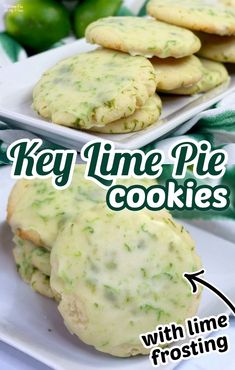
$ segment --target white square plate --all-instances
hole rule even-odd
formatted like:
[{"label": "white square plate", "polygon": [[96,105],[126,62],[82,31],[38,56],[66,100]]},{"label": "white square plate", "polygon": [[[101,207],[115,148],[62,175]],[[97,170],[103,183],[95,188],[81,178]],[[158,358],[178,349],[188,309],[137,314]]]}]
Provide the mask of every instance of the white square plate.
[{"label": "white square plate", "polygon": [[163,97],[163,104],[162,125],[155,124],[143,131],[135,133],[114,135],[103,134],[91,134],[77,130],[53,124],[42,119],[32,110],[32,91],[34,86],[41,76],[43,72],[62,59],[77,54],[95,49],[96,47],[89,45],[83,39],[59,48],[48,51],[22,61],[0,70],[0,118],[12,126],[30,131],[50,140],[65,147],[80,150],[83,145],[89,141],[99,137],[114,141],[118,148],[135,149],[143,146],[157,139],[170,134],[186,121],[218,101],[231,92],[235,91],[235,70],[229,85],[227,83],[203,95],[196,95],[192,97],[169,96]]},{"label": "white square plate", "polygon": [[[0,339],[17,348],[57,370],[94,370],[98,369],[139,370],[151,370],[152,368],[147,356],[127,359],[114,358],[100,353],[79,341],[76,337],[71,335],[66,329],[61,318],[56,309],[56,303],[33,292],[19,277],[16,271],[12,255],[12,235],[5,221],[7,199],[14,182],[10,177],[10,167],[0,168],[1,189],[0,196],[0,289],[1,293],[0,308]],[[235,302],[235,296],[234,286],[235,276],[234,264],[235,256],[235,245],[197,228],[186,225],[196,242],[198,251],[205,267],[207,280],[215,284]],[[226,312],[227,308],[219,298],[205,288],[199,312],[200,317]],[[162,368],[166,370],[172,369],[176,364]]]}]

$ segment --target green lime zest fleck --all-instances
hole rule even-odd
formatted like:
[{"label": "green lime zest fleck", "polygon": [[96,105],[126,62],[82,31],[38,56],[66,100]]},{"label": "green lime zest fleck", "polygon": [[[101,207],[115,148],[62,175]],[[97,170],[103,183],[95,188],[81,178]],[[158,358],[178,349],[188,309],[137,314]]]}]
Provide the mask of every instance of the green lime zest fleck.
[{"label": "green lime zest fleck", "polygon": [[127,251],[130,252],[132,251],[131,247],[126,243],[125,242],[124,246]]},{"label": "green lime zest fleck", "polygon": [[154,311],[155,312],[157,316],[157,320],[160,320],[161,316],[166,315],[168,315],[168,313],[167,313],[163,310],[157,307],[153,306],[149,304],[145,304],[140,306],[140,310],[146,313],[148,313],[152,311]]},{"label": "green lime zest fleck", "polygon": [[141,231],[147,234],[152,238],[157,239],[157,236],[149,231],[146,227],[146,224],[142,224],[141,227]]},{"label": "green lime zest fleck", "polygon": [[92,226],[88,226],[84,228],[83,231],[87,231],[88,233],[93,234],[94,232],[94,228],[90,227]]},{"label": "green lime zest fleck", "polygon": [[117,300],[117,296],[119,293],[118,289],[112,287],[108,285],[104,285],[105,292],[105,296],[108,300],[113,301],[113,302]]},{"label": "green lime zest fleck", "polygon": [[117,264],[113,261],[110,261],[105,264],[105,265],[107,269],[112,270],[116,269],[117,268]]},{"label": "green lime zest fleck", "polygon": [[147,276],[147,273],[145,269],[143,268],[140,269],[144,278],[148,277]]}]

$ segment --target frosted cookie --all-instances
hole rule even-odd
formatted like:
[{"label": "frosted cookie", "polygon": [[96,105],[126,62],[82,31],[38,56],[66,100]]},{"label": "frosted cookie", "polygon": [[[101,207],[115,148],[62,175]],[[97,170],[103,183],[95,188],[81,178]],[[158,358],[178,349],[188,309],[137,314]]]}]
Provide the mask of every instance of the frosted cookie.
[{"label": "frosted cookie", "polygon": [[209,0],[150,0],[147,6],[147,13],[159,20],[164,21],[168,23],[187,28],[191,30],[201,31],[214,34],[223,35],[231,35],[235,34],[235,9],[218,4],[214,4]]},{"label": "frosted cookie", "polygon": [[151,64],[145,57],[133,57],[126,54],[103,49],[99,49],[92,52],[80,54],[61,61],[45,73],[35,87],[33,93],[33,107],[38,114],[54,123],[75,128],[88,129],[93,126],[103,126],[111,122],[130,115],[134,113],[136,109],[140,108],[155,91],[157,83],[157,79]]},{"label": "frosted cookie", "polygon": [[150,97],[147,101],[144,106],[143,106],[132,115],[126,118],[123,118],[119,120],[104,126],[105,127],[93,127],[89,130],[96,132],[114,134],[118,134],[134,132],[142,130],[148,127],[154,123],[157,122],[161,114],[162,108],[162,104],[161,100],[159,96],[155,94],[154,96]]},{"label": "frosted cookie", "polygon": [[229,76],[227,71],[223,64],[216,62],[215,62],[201,58],[201,62],[203,66],[203,76],[201,80],[196,84],[190,87],[181,88],[170,91],[169,93],[183,95],[192,95],[198,93],[206,92],[218,86],[229,79]]},{"label": "frosted cookie", "polygon": [[51,279],[51,286],[60,296],[59,310],[70,332],[75,333],[84,342],[93,346],[98,350],[116,356],[125,357],[148,353],[139,340],[139,334],[154,330],[157,325],[173,322],[183,323],[186,318],[194,316],[197,310],[200,295],[192,295],[190,286],[183,277],[183,273],[196,271],[201,268],[201,262],[195,250],[194,242],[184,228],[180,225],[175,223],[168,212],[161,213],[144,211],[134,212],[129,211],[113,212],[103,205],[99,205],[85,212],[82,217],[67,222],[61,230],[53,247],[51,257],[52,272]]},{"label": "frosted cookie", "polygon": [[216,61],[226,63],[235,63],[235,36],[223,36],[211,35],[204,33],[198,33],[199,38],[200,37],[202,44],[202,46],[198,54],[199,55],[206,58]]},{"label": "frosted cookie", "polygon": [[[12,229],[13,233],[18,235],[21,238],[30,241],[37,246],[42,246],[50,250],[61,226],[69,217],[82,213],[88,208],[100,203],[104,204],[106,200],[106,191],[95,183],[84,178],[86,166],[81,164],[75,166],[72,182],[69,188],[62,190],[56,190],[51,183],[51,179],[18,180],[11,192],[8,202],[7,217],[8,222]],[[153,185],[156,181],[147,179],[142,179],[138,181],[145,186]],[[130,178],[127,183],[132,182]]]},{"label": "frosted cookie", "polygon": [[191,56],[180,59],[176,59],[170,58],[165,59],[155,58],[151,59],[151,63],[152,63],[155,69],[157,75],[159,79],[159,82],[157,87],[157,91],[166,91],[174,89],[181,87],[185,87],[190,86],[198,82],[202,77],[202,66],[200,60],[195,56]]},{"label": "frosted cookie", "polygon": [[200,41],[193,33],[187,30],[160,22],[148,18],[134,17],[106,17],[90,24],[86,31],[86,40],[91,43],[95,43],[104,47],[107,48],[123,51],[133,55],[142,55],[148,57],[157,56],[161,58],[174,57],[179,58],[193,54],[200,49]]},{"label": "frosted cookie", "polygon": [[44,249],[36,247],[33,243],[24,240],[16,237],[14,239],[15,246],[13,250],[13,254],[17,269],[18,272],[23,281],[30,285],[35,291],[47,297],[51,298],[55,298],[55,294],[51,290],[49,278],[50,274],[50,253]]},{"label": "frosted cookie", "polygon": [[70,187],[64,190],[56,190],[51,183],[51,179],[18,180],[11,192],[8,202],[7,219],[12,229],[13,233],[24,239],[31,241],[34,245],[46,247],[49,251],[57,235],[60,225],[72,214],[81,212],[86,208],[100,202],[105,202],[105,191],[93,182],[89,181],[84,178],[85,170],[85,165],[76,165],[73,176],[72,182]]}]

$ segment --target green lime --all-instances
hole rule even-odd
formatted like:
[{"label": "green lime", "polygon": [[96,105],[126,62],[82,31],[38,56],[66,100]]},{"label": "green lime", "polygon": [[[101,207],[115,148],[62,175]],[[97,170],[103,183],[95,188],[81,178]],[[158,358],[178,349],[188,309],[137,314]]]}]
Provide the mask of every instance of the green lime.
[{"label": "green lime", "polygon": [[42,51],[48,49],[53,44],[69,34],[70,30],[70,21],[68,12],[63,5],[55,0],[19,0],[14,8],[15,9],[10,9],[5,16],[5,24],[6,30],[12,37],[23,45],[28,47],[35,51]]},{"label": "green lime", "polygon": [[78,38],[84,37],[85,30],[89,24],[98,19],[101,18],[115,15],[118,11],[122,3],[122,0],[86,0],[77,5],[75,10],[74,21],[74,27],[75,33]]}]

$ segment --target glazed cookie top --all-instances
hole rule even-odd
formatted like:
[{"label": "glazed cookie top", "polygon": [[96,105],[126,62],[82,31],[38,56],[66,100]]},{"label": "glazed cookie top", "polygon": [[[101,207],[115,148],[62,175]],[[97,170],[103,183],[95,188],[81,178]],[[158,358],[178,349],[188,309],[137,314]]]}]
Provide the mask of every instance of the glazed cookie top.
[{"label": "glazed cookie top", "polygon": [[[77,214],[81,213],[88,208],[100,203],[104,204],[106,200],[106,191],[95,183],[84,178],[86,165],[81,164],[75,166],[72,182],[69,188],[62,190],[58,190],[53,187],[50,179],[18,180],[11,193],[8,202],[7,219],[14,233],[19,235],[23,239],[31,241],[37,246],[43,246],[50,250],[61,226],[68,218]],[[155,184],[155,180],[145,179],[141,179],[137,181],[147,187]],[[126,179],[127,184],[131,184],[132,179]]]},{"label": "glazed cookie top", "polygon": [[235,9],[218,4],[216,5],[209,0],[150,0],[147,6],[148,14],[156,18],[156,19],[187,28],[193,30],[222,35],[231,35],[235,34]]},{"label": "glazed cookie top", "polygon": [[200,41],[194,34],[187,30],[148,18],[134,17],[106,17],[90,24],[86,31],[86,40],[91,43],[95,43],[107,48],[123,51],[133,55],[141,55],[148,57],[157,56],[161,58],[173,57],[178,58],[194,54],[196,52],[200,49]]},{"label": "glazed cookie top", "polygon": [[86,343],[94,346],[99,350],[117,356],[124,357],[148,352],[139,341],[140,334],[154,329],[159,324],[174,322],[182,323],[185,319],[196,313],[199,297],[191,294],[190,287],[183,277],[185,271],[196,271],[200,268],[201,264],[195,250],[194,242],[182,226],[174,222],[169,213],[150,212],[146,211],[134,212],[129,211],[113,212],[104,206],[100,205],[85,212],[82,218],[77,218],[66,223],[58,236],[53,248],[51,258],[52,271],[51,280],[51,286],[61,297],[59,309],[70,331],[78,335]]},{"label": "glazed cookie top", "polygon": [[126,116],[133,114],[135,110],[143,105],[149,97],[154,94],[157,83],[157,79],[153,68],[150,62],[144,57],[133,57],[127,54],[116,52],[109,50],[99,49],[92,52],[80,54],[61,61],[44,74],[34,89],[33,96],[33,107],[39,114],[46,118],[51,119],[54,123],[77,128],[89,128],[94,125],[101,126]]},{"label": "glazed cookie top", "polygon": [[164,59],[156,58],[152,58],[151,61],[155,69],[157,75],[159,79],[159,82],[157,87],[157,91],[166,91],[181,87],[184,87],[192,85],[198,82],[202,77],[202,66],[200,60],[195,56],[191,56],[179,59],[170,58]]},{"label": "glazed cookie top", "polygon": [[44,246],[50,250],[58,232],[61,223],[72,214],[81,212],[88,207],[100,202],[105,202],[105,191],[93,182],[89,181],[84,178],[85,170],[85,165],[76,165],[74,172],[72,182],[70,187],[64,190],[56,190],[52,185],[50,179],[19,180],[11,192],[8,203],[8,221],[14,233],[16,233],[24,239],[31,241],[38,246]]}]

